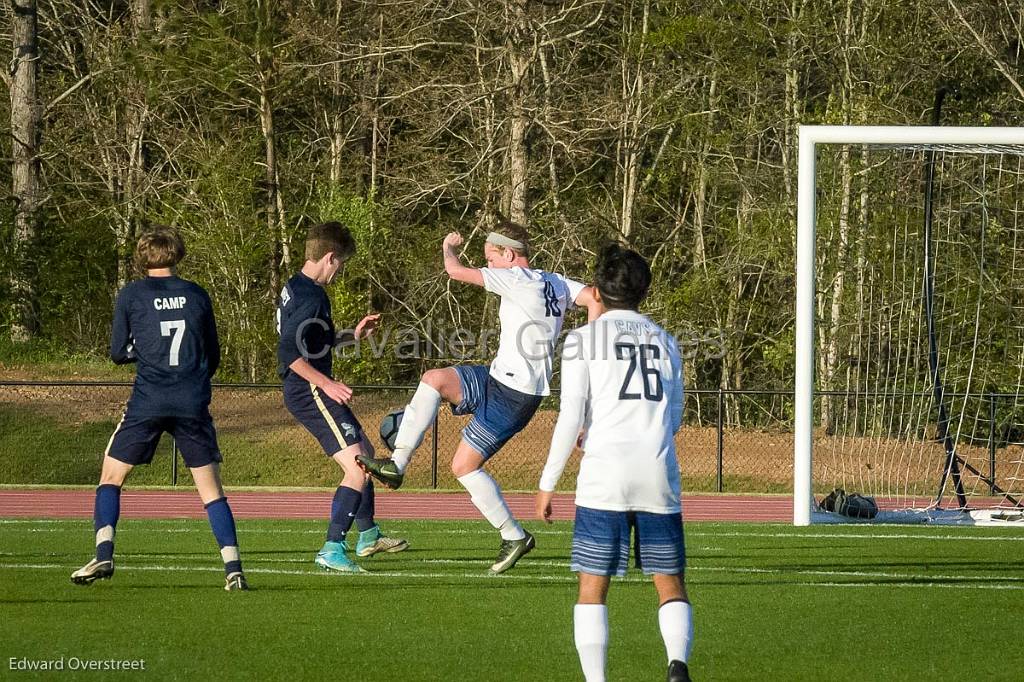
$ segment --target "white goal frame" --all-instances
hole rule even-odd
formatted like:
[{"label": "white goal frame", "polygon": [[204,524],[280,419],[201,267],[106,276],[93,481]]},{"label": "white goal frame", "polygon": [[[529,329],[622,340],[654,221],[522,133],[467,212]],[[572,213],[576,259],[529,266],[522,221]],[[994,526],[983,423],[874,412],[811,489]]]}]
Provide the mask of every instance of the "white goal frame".
[{"label": "white goal frame", "polygon": [[806,526],[812,524],[812,511],[815,506],[812,488],[815,302],[816,214],[816,154],[818,145],[826,144],[837,145],[1024,145],[1024,128],[903,126],[828,126],[800,125],[799,133],[797,227],[795,402],[793,522],[794,526]]}]

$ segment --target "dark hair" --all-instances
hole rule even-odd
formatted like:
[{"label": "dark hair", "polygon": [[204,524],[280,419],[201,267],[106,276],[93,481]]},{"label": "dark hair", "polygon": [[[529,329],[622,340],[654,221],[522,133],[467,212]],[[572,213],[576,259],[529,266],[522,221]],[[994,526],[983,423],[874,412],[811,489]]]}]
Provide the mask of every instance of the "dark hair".
[{"label": "dark hair", "polygon": [[305,246],[305,259],[312,261],[318,261],[328,253],[334,253],[337,258],[345,260],[355,254],[356,248],[355,241],[348,228],[339,222],[331,221],[314,225],[308,228]]},{"label": "dark hair", "polygon": [[145,274],[145,270],[172,267],[178,264],[186,255],[185,247],[182,239],[177,231],[170,227],[162,225],[154,225],[139,237],[134,254],[135,265]]},{"label": "dark hair", "polygon": [[610,309],[627,309],[636,310],[648,291],[652,278],[650,267],[644,258],[635,251],[627,249],[615,242],[603,247],[599,257],[595,275],[596,286],[606,307]]}]

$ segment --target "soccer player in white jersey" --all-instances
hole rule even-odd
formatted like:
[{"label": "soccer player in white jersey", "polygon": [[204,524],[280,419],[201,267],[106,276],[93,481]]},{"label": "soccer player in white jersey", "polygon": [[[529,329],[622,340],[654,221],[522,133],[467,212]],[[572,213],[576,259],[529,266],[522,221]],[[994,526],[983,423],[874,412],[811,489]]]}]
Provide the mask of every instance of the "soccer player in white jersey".
[{"label": "soccer player in white jersey", "polygon": [[448,233],[443,243],[444,266],[450,279],[478,286],[500,296],[499,318],[501,327],[497,354],[490,366],[468,365],[429,370],[424,375],[404,413],[391,459],[357,458],[366,470],[391,488],[399,488],[414,450],[421,444],[425,431],[432,425],[442,399],[451,404],[453,415],[473,414],[452,461],[451,469],[483,516],[500,532],[502,542],[491,572],[504,573],[535,546],[534,538],[515,520],[495,480],[483,469],[484,464],[528,424],[544,397],[549,395],[555,344],[560,333],[565,312],[576,304],[597,309],[593,289],[563,276],[529,267],[528,231],[516,223],[502,219],[487,237],[484,253],[488,266],[480,269],[464,265],[454,250],[464,242],[459,232]]},{"label": "soccer player in white jersey", "polygon": [[607,310],[597,320],[567,334],[562,359],[560,412],[536,500],[536,515],[550,523],[552,495],[582,429],[583,453],[577,483],[571,570],[579,574],[579,597],[574,612],[575,641],[586,682],[604,682],[608,634],[606,599],[611,576],[626,574],[632,534],[637,566],[653,577],[660,604],[658,619],[669,662],[668,681],[689,680],[687,662],[692,634],[691,610],[684,582],[685,553],[680,500],[680,477],[673,438],[681,423],[683,394],[681,362],[676,340],[637,309],[652,281],[649,266],[638,253],[612,244],[602,252],[595,277],[598,302]]}]

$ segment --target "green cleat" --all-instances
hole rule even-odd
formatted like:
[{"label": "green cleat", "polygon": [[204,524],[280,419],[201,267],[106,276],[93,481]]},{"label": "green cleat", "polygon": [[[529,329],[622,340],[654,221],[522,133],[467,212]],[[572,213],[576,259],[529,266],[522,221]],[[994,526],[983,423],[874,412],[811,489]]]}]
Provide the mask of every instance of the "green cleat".
[{"label": "green cleat", "polygon": [[524,539],[514,540],[502,540],[502,541],[496,561],[491,567],[490,571],[495,574],[500,574],[510,569],[526,554],[534,549],[535,545],[534,537],[526,531]]},{"label": "green cleat", "polygon": [[336,572],[357,573],[364,572],[362,568],[349,558],[345,550],[345,546],[344,542],[326,542],[322,549],[318,553],[315,559],[315,563],[323,569]]},{"label": "green cleat", "polygon": [[240,572],[233,572],[226,577],[225,591],[248,591],[249,589],[244,574]]},{"label": "green cleat", "polygon": [[359,465],[369,474],[387,486],[392,489],[398,489],[402,484],[404,477],[404,473],[400,472],[392,459],[377,459],[363,455],[357,455],[356,459]]},{"label": "green cleat", "polygon": [[87,585],[97,580],[111,578],[114,572],[114,566],[113,561],[100,561],[94,558],[87,564],[73,573],[70,578],[74,584]]},{"label": "green cleat", "polygon": [[380,552],[389,553],[396,553],[404,550],[408,548],[408,542],[403,539],[393,538],[383,535],[378,525],[367,530],[360,532],[358,538],[356,546],[356,553],[358,557],[368,557]]}]

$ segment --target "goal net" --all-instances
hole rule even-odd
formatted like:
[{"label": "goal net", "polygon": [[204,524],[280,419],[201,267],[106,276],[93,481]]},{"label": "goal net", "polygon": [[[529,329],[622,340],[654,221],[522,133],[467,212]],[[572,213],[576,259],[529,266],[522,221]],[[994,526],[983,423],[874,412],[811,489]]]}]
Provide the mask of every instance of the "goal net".
[{"label": "goal net", "polygon": [[874,497],[880,510],[877,521],[1024,524],[1024,129],[857,127],[805,126],[801,128],[798,216],[796,446],[794,473],[794,524],[853,520],[821,506],[822,499],[833,489]]}]

